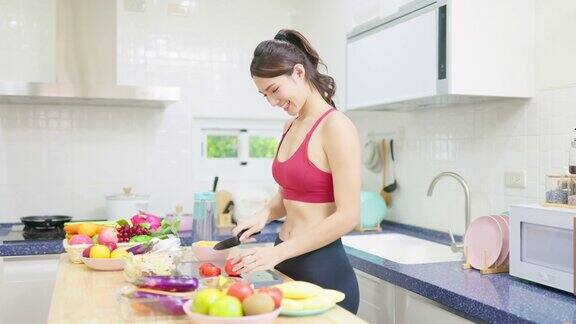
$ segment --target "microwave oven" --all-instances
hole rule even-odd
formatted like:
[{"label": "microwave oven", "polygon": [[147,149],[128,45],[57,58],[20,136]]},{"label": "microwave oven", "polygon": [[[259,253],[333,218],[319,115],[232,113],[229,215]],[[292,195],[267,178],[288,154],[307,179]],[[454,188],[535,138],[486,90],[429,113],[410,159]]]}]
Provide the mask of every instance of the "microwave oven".
[{"label": "microwave oven", "polygon": [[510,207],[510,262],[509,269],[511,275],[544,285],[575,293],[574,268],[574,227],[576,216],[576,209],[546,207],[536,204],[531,205],[515,205]]}]

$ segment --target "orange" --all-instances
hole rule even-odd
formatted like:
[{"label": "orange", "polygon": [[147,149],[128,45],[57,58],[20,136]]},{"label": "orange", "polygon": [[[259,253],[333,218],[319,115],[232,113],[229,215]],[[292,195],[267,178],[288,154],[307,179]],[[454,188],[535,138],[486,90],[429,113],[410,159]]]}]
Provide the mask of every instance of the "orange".
[{"label": "orange", "polygon": [[78,228],[80,224],[69,224],[64,227],[65,232],[68,234],[78,234]]},{"label": "orange", "polygon": [[98,229],[98,225],[91,223],[81,223],[78,227],[78,233],[87,235],[91,237],[93,236],[97,233]]}]

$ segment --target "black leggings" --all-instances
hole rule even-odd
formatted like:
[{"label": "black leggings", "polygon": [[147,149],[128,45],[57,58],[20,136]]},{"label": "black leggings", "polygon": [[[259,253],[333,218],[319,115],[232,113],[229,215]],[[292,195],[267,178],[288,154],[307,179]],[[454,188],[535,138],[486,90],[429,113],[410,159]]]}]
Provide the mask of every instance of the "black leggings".
[{"label": "black leggings", "polygon": [[[346,296],[344,300],[337,305],[339,305],[352,313],[356,314],[359,306],[359,290],[356,276],[345,252],[341,239],[339,239],[321,248],[293,258],[285,260],[277,265],[276,269],[294,280],[305,281],[313,283],[327,289],[333,289],[343,292]],[[275,245],[282,243],[281,239],[277,237]]]}]

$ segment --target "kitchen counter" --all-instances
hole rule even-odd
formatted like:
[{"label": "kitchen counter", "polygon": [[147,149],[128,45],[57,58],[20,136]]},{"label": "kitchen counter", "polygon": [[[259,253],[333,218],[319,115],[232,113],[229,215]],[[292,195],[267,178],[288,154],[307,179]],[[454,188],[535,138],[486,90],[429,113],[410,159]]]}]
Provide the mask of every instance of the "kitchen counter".
[{"label": "kitchen counter", "polygon": [[[511,276],[507,273],[483,275],[477,270],[463,270],[461,262],[445,262],[421,264],[399,264],[346,246],[346,251],[354,268],[411,291],[437,302],[474,321],[481,321],[493,323],[576,323],[576,299],[573,295],[559,290],[536,284]],[[401,233],[449,245],[448,236],[437,232],[389,222],[384,222],[382,233]]]},{"label": "kitchen counter", "polygon": [[[16,242],[4,242],[3,240],[8,234],[12,226],[17,224],[0,224],[0,257],[7,256],[35,255],[54,254],[65,253],[61,239],[53,240],[31,240]],[[273,242],[283,222],[273,221],[263,229],[261,234],[256,237],[256,242]],[[193,231],[184,231],[179,234],[183,245],[188,246],[192,244],[195,240]],[[213,240],[222,240],[230,237],[231,229],[217,229],[214,234]]]},{"label": "kitchen counter", "polygon": [[[548,323],[576,322],[576,299],[573,295],[551,288],[535,284],[504,274],[481,275],[477,270],[462,270],[460,262],[449,262],[422,264],[399,264],[346,246],[350,261],[355,268],[381,279],[414,292],[444,305],[465,316],[474,320],[496,323],[507,322],[525,322]],[[448,235],[444,233],[391,222],[383,222],[383,233],[400,233],[448,245],[449,241]],[[273,242],[282,223],[275,222],[268,225],[258,237],[259,242]],[[29,254],[40,254],[44,251],[51,253],[60,253],[61,242],[53,242],[47,245],[38,243],[43,249]],[[183,233],[183,243],[189,245],[192,239],[192,234]],[[23,252],[33,249],[34,244],[20,250],[8,247],[9,251]],[[6,247],[0,244],[0,257],[6,252]],[[222,237],[226,237],[224,233],[219,233]]]},{"label": "kitchen counter", "polygon": [[[115,295],[116,291],[125,281],[121,271],[94,271],[82,264],[73,264],[69,262],[66,254],[62,254],[59,261],[58,271],[53,293],[48,322],[56,324],[88,322],[93,323],[119,323],[123,322],[119,312],[118,302]],[[327,312],[316,316],[306,317],[278,317],[274,323],[280,324],[301,323],[340,323],[344,324],[367,323],[355,315],[338,306]],[[191,323],[186,315],[166,320],[161,323]]]}]

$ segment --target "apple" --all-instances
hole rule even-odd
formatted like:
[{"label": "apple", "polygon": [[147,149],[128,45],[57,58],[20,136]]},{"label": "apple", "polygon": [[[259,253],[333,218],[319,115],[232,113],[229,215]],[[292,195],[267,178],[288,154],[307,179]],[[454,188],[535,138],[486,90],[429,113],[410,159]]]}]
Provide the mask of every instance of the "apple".
[{"label": "apple", "polygon": [[108,242],[106,243],[102,243],[102,245],[104,245],[111,251],[113,251],[117,249],[117,244],[113,242]]},{"label": "apple", "polygon": [[107,227],[102,229],[98,235],[98,241],[100,244],[111,243],[118,243],[118,237],[115,229],[110,227]]},{"label": "apple", "polygon": [[249,283],[237,282],[236,282],[229,287],[227,293],[229,295],[237,298],[241,301],[242,301],[246,298],[252,295],[254,292],[252,288]]},{"label": "apple", "polygon": [[192,307],[192,311],[196,313],[203,314],[207,315],[209,312],[209,308],[211,304],[212,304],[222,296],[222,292],[217,289],[212,288],[208,288],[202,290],[197,293],[194,299]]},{"label": "apple", "polygon": [[242,304],[238,298],[230,296],[222,296],[209,306],[209,316],[226,317],[239,317],[243,316]]},{"label": "apple", "polygon": [[70,237],[70,238],[68,242],[70,245],[87,244],[92,244],[93,242],[89,235],[82,234],[77,234]]},{"label": "apple", "polygon": [[90,257],[90,251],[93,245],[92,245],[88,247],[83,250],[82,256],[88,258]]}]

